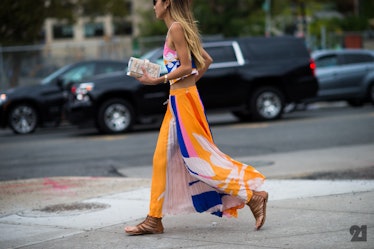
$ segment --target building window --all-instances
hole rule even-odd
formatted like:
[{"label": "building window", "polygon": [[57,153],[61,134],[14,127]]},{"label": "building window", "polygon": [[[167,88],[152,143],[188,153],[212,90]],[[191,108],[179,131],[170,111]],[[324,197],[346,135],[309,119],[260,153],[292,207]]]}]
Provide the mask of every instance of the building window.
[{"label": "building window", "polygon": [[84,33],[85,37],[100,37],[104,36],[104,24],[102,23],[86,23],[84,26]]},{"label": "building window", "polygon": [[128,21],[116,21],[113,23],[114,27],[114,34],[117,35],[131,35],[133,32],[132,23]]},{"label": "building window", "polygon": [[62,39],[69,38],[73,38],[74,35],[73,26],[68,24],[57,24],[53,25],[53,37],[56,39]]}]

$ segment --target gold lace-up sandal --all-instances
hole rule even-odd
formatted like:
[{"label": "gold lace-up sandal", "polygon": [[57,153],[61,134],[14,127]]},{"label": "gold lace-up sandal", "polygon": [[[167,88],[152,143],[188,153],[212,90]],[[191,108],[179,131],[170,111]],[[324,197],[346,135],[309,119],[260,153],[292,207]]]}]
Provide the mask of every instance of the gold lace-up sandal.
[{"label": "gold lace-up sandal", "polygon": [[258,230],[262,227],[265,222],[266,216],[266,206],[268,199],[268,193],[264,191],[256,192],[258,191],[253,191],[253,195],[251,199],[247,204],[250,208],[256,220],[255,228]]},{"label": "gold lace-up sandal", "polygon": [[160,234],[164,232],[164,228],[161,221],[162,218],[157,218],[149,216],[147,216],[145,220],[139,224],[135,226],[133,226],[125,227],[125,232],[130,235],[135,235],[154,234]]}]

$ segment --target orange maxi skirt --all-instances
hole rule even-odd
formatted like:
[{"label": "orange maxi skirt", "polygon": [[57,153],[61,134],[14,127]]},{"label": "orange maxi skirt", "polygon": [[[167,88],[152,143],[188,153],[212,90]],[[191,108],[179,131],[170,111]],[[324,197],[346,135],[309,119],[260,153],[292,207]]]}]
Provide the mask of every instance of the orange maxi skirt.
[{"label": "orange maxi skirt", "polygon": [[167,215],[197,212],[207,212],[222,217],[223,215],[237,217],[237,210],[243,207],[252,198],[252,190],[258,190],[266,178],[253,167],[237,161],[220,151],[214,143],[210,129],[200,97],[196,86],[170,91],[168,106],[160,131],[153,159],[153,169],[150,207],[149,216],[160,217]]}]

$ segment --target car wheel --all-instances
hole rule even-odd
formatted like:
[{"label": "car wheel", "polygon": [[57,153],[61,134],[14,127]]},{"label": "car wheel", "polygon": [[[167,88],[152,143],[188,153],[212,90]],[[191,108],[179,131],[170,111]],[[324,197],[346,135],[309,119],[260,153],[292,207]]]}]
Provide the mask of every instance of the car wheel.
[{"label": "car wheel", "polygon": [[10,128],[12,129],[14,133],[19,134],[28,134],[34,132],[37,126],[38,122],[38,115],[36,109],[32,106],[28,104],[19,104],[11,109],[9,113],[8,120]]},{"label": "car wheel", "polygon": [[132,127],[134,122],[134,112],[132,107],[127,101],[120,99],[113,99],[103,103],[99,109],[97,122],[99,130],[104,133],[111,134],[120,133],[129,131]]},{"label": "car wheel", "polygon": [[277,88],[271,87],[263,87],[255,90],[250,100],[250,107],[253,118],[257,120],[273,120],[278,119],[281,117],[284,107],[284,99],[283,95]]}]

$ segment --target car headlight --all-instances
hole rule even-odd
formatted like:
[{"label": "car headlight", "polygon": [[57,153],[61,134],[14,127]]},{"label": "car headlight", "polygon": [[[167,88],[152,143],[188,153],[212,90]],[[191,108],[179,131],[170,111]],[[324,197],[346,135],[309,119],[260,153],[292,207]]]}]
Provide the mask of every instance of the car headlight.
[{"label": "car headlight", "polygon": [[0,105],[6,101],[7,97],[8,96],[4,93],[2,94],[0,94]]},{"label": "car headlight", "polygon": [[82,83],[77,86],[73,86],[71,89],[71,92],[76,96],[76,100],[81,101],[89,101],[89,98],[88,93],[94,89],[94,83],[90,83],[92,82],[88,83]]}]

